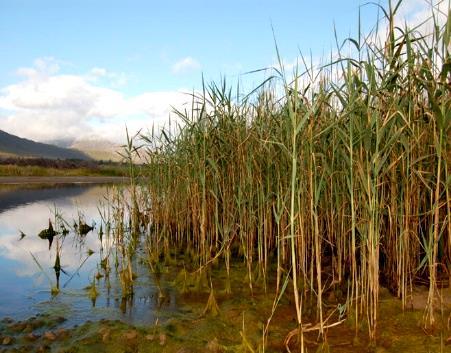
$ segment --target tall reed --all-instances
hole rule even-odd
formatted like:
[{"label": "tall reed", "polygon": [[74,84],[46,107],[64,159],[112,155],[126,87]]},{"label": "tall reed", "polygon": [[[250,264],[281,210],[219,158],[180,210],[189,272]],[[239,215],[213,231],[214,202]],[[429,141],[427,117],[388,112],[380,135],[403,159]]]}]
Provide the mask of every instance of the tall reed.
[{"label": "tall reed", "polygon": [[[266,287],[268,278],[275,276],[276,298],[280,296],[282,272],[290,274],[299,334],[316,329],[323,335],[326,329],[340,322],[338,315],[327,314],[323,299],[325,292],[338,288],[349,288],[348,310],[354,313],[357,333],[361,317],[367,323],[369,338],[376,340],[380,285],[387,286],[407,307],[415,281],[424,281],[430,286],[424,325],[435,325],[434,303],[438,286],[449,269],[451,253],[450,198],[451,91],[450,20],[448,12],[445,26],[435,26],[433,34],[423,35],[415,29],[397,27],[394,20],[400,1],[384,11],[388,25],[388,35],[385,43],[378,44],[377,35],[346,39],[354,55],[342,56],[343,45],[338,45],[339,59],[317,69],[307,65],[299,65],[292,79],[287,78],[281,59],[275,74],[258,89],[245,96],[233,92],[226,83],[206,85],[201,93],[194,93],[191,107],[176,112],[181,122],[178,132],[163,131],[161,135],[150,134],[142,138],[146,144],[147,175],[146,184],[150,199],[151,222],[159,237],[168,245],[193,250],[201,267],[215,257],[223,259],[229,274],[231,261],[242,261],[247,265],[250,294],[258,280]],[[312,316],[304,303],[315,303],[316,309]],[[272,262],[278,266],[275,274],[271,269]]]}]

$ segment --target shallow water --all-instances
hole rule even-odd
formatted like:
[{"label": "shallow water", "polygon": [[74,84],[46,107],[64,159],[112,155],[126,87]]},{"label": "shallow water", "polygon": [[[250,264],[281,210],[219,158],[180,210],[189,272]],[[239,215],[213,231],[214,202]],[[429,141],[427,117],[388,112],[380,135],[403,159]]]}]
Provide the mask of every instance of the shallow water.
[{"label": "shallow water", "polygon": [[[118,319],[135,324],[152,323],[166,313],[176,310],[175,296],[169,287],[159,288],[167,294],[164,303],[158,301],[159,290],[146,267],[135,264],[135,271],[138,276],[134,290],[134,297],[127,301],[121,300],[120,287],[113,270],[109,278],[109,286],[104,278],[100,279],[96,289],[101,293],[93,306],[85,288],[92,283],[100,261],[100,243],[98,232],[101,219],[98,208],[99,202],[107,192],[108,185],[68,185],[31,187],[26,185],[18,186],[0,186],[0,317],[6,316],[19,320],[41,313],[49,313],[64,316],[67,320],[64,326],[72,326],[89,320],[110,319]],[[49,219],[54,219],[56,209],[71,226],[81,212],[87,224],[96,223],[96,229],[86,235],[81,245],[72,231],[66,238],[62,246],[61,265],[66,274],[61,273],[59,295],[52,296],[51,289],[56,283],[53,267],[56,254],[55,240],[50,251],[48,241],[40,239],[37,235],[41,230],[47,228]],[[27,235],[20,241],[20,231]],[[88,250],[93,250],[94,254],[88,257]],[[33,256],[41,266],[41,271]]]}]

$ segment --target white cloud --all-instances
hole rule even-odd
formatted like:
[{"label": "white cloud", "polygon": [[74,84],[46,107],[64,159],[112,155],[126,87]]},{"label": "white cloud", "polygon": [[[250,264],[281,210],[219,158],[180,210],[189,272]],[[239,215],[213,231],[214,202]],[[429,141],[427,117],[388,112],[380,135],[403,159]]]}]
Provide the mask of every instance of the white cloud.
[{"label": "white cloud", "polygon": [[[449,8],[449,0],[411,0],[402,2],[395,16],[395,25],[403,29],[403,31],[406,25],[410,30],[414,30],[422,35],[429,36],[433,33],[434,27],[434,17],[437,25],[440,27],[444,25],[446,20]],[[379,28],[379,32],[375,34],[377,42],[384,43],[388,34],[388,26],[385,20]]]},{"label": "white cloud", "polygon": [[201,67],[200,63],[192,57],[188,56],[176,62],[172,67],[172,72],[175,74],[179,74],[186,73],[192,71],[196,71],[200,69]]},{"label": "white cloud", "polygon": [[98,83],[104,83],[113,88],[117,88],[125,86],[128,82],[128,75],[124,73],[120,73],[112,72],[104,68],[96,67],[92,68],[86,78],[91,82]]},{"label": "white cloud", "polygon": [[1,129],[13,134],[39,141],[45,141],[57,139],[72,139],[82,136],[98,136],[122,143],[125,135],[125,125],[132,132],[142,128],[160,127],[167,122],[172,110],[171,106],[180,108],[183,104],[189,101],[190,97],[179,91],[147,92],[131,97],[126,96],[118,90],[101,85],[102,81],[94,78],[114,77],[114,74],[103,68],[94,68],[86,75],[82,76],[66,74],[60,74],[54,60],[38,59],[32,68],[22,68],[17,71],[22,78],[18,83],[7,86],[0,90],[0,123]]}]

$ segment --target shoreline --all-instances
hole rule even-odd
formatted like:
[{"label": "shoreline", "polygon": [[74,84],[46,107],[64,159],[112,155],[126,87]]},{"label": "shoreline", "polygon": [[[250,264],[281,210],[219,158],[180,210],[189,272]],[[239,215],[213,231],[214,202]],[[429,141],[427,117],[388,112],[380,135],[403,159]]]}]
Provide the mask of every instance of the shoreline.
[{"label": "shoreline", "polygon": [[122,183],[127,181],[129,177],[107,176],[0,176],[0,185],[11,185],[34,184],[76,184],[117,183]]}]

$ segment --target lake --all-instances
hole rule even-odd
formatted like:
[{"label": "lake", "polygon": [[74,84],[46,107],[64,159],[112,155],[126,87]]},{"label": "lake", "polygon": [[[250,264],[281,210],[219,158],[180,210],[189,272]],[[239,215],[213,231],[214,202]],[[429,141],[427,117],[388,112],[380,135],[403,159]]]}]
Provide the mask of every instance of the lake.
[{"label": "lake", "polygon": [[[177,309],[175,293],[163,278],[156,281],[154,277],[140,259],[138,247],[136,260],[133,264],[133,271],[137,276],[134,285],[134,295],[127,299],[122,299],[120,285],[113,267],[109,277],[100,277],[101,243],[99,236],[101,220],[100,212],[113,185],[85,184],[31,185],[0,185],[0,317],[10,317],[18,321],[40,313],[60,315],[68,319],[64,325],[69,327],[90,320],[117,319],[134,324],[154,323],[156,319]],[[65,222],[69,232],[62,242],[60,255],[62,271],[60,278],[60,292],[54,296],[50,289],[56,285],[55,271],[53,267],[55,263],[57,239],[49,250],[49,241],[38,237],[39,232],[49,226],[49,218],[55,226],[55,214],[60,215]],[[83,237],[77,236],[73,226],[80,218],[95,228]],[[91,285],[95,279],[98,296],[94,302],[89,298],[87,287]],[[161,302],[161,290],[165,293],[165,300]],[[21,232],[26,235],[21,240]]]}]

